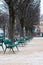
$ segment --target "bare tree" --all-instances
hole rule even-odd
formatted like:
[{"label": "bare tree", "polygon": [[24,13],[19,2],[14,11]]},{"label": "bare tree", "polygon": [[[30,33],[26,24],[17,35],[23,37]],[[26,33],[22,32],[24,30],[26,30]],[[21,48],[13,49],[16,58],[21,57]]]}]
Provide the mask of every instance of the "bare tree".
[{"label": "bare tree", "polygon": [[[31,1],[31,0],[5,0],[9,7],[10,21],[9,21],[9,38],[11,38],[12,39],[13,37],[14,30],[13,29],[14,29],[14,21],[15,21],[15,17],[17,16],[20,21],[20,24],[21,24],[21,36],[23,36],[23,28],[25,26],[27,32],[28,30],[32,32],[32,29],[35,27],[33,26],[35,22],[38,22],[39,21],[39,14],[40,12],[39,11],[40,0],[33,0]],[[39,12],[39,13],[38,12]],[[38,14],[37,13],[38,13]],[[37,15],[36,15],[37,14]]]}]

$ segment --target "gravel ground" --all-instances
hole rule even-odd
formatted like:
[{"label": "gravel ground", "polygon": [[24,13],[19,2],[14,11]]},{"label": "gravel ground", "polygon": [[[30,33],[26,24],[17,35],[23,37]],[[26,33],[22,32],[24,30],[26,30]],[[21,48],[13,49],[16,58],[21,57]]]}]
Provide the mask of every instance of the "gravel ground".
[{"label": "gravel ground", "polygon": [[43,38],[39,37],[34,37],[30,42],[28,41],[24,47],[20,46],[22,47],[19,47],[19,51],[18,52],[16,48],[14,48],[15,52],[15,55],[12,51],[8,50],[7,50],[5,54],[3,54],[3,51],[1,47],[0,48],[0,65],[43,65]]}]

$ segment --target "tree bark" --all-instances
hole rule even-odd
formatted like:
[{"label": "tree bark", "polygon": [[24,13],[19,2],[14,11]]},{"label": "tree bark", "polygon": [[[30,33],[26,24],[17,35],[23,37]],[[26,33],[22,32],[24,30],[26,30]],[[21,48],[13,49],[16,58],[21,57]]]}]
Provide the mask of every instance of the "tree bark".
[{"label": "tree bark", "polygon": [[13,3],[11,2],[10,1],[8,5],[9,7],[9,18],[10,16],[9,21],[9,38],[12,39],[13,39],[14,35],[13,37],[14,31],[14,21],[15,19],[14,14]]},{"label": "tree bark", "polygon": [[20,36],[23,37],[24,37],[23,26],[24,28],[24,23],[23,19],[20,20],[21,28],[21,32]]}]

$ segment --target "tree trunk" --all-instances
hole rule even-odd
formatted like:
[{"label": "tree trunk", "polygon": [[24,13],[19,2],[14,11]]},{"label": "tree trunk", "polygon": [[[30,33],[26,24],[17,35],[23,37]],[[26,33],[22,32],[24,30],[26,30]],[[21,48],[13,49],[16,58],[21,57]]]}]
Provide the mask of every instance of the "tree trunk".
[{"label": "tree trunk", "polygon": [[13,37],[14,31],[14,19],[15,21],[14,13],[13,4],[11,2],[9,5],[9,16],[10,14],[9,23],[9,38],[12,39],[13,39],[14,35]]},{"label": "tree trunk", "polygon": [[5,37],[5,26],[3,27],[4,33],[4,39]]},{"label": "tree trunk", "polygon": [[21,28],[21,32],[20,36],[23,37],[24,37],[23,26],[24,28],[24,23],[23,19],[20,20]]}]

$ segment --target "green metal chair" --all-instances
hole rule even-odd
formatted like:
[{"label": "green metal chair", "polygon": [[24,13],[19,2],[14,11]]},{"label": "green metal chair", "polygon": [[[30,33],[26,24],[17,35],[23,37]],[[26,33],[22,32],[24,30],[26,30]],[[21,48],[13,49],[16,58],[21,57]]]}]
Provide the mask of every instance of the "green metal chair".
[{"label": "green metal chair", "polygon": [[29,41],[34,37],[30,36],[26,36],[25,38],[28,42],[29,39]]},{"label": "green metal chair", "polygon": [[17,38],[17,39],[19,43],[20,45],[20,42],[23,46],[26,42],[26,39],[22,37],[21,37]]},{"label": "green metal chair", "polygon": [[4,36],[4,35],[0,33],[0,45],[2,48],[4,52],[3,42]]},{"label": "green metal chair", "polygon": [[43,38],[43,34],[42,32],[42,36]]},{"label": "green metal chair", "polygon": [[20,44],[23,46],[26,42],[25,38],[21,37],[17,37],[13,39],[15,40],[13,41],[17,41],[20,47]]},{"label": "green metal chair", "polygon": [[4,52],[3,42],[3,38],[0,38],[0,45],[2,48]]},{"label": "green metal chair", "polygon": [[4,39],[4,43],[6,48],[5,47],[4,54],[6,51],[6,49],[12,49],[13,52],[15,53],[13,49],[14,47],[16,47],[18,51],[18,44],[19,46],[18,41],[15,45],[15,41],[13,44],[11,39]]},{"label": "green metal chair", "polygon": [[28,41],[28,37],[26,35],[25,39]]}]

